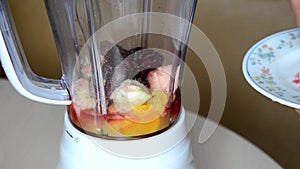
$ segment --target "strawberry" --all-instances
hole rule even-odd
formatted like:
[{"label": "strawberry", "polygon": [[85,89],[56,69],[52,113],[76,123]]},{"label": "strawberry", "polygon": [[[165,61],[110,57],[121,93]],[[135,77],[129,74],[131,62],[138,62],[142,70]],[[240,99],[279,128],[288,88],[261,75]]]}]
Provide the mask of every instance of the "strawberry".
[{"label": "strawberry", "polygon": [[[170,89],[170,83],[172,78],[173,81],[174,77],[171,77],[171,75],[172,65],[166,65],[168,66],[163,66],[150,72],[147,77],[150,87],[152,91],[160,90],[166,93],[168,93]],[[173,92],[177,89],[178,85],[178,66],[176,73],[175,79]]]}]

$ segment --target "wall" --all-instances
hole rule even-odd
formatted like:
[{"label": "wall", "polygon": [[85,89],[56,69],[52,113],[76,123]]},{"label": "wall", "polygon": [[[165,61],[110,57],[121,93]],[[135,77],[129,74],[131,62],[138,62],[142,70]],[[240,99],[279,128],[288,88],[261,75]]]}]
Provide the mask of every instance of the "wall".
[{"label": "wall", "polygon": [[300,140],[299,132],[300,128],[300,116],[292,109],[273,102],[257,92],[249,86],[243,77],[241,69],[241,65],[243,57],[249,48],[262,38],[276,32],[295,27],[294,17],[288,0],[199,0],[198,14],[195,22],[206,34],[214,44],[219,53],[225,68],[228,87],[227,101],[225,111],[222,120],[222,124],[237,132],[258,146],[271,156],[285,168],[298,168],[300,165],[299,156],[300,158],[300,151],[297,147]]},{"label": "wall", "polygon": [[[243,57],[247,50],[260,39],[266,36],[279,31],[295,27],[294,17],[291,11],[290,5],[288,0],[200,0],[198,4],[197,13],[195,19],[195,23],[210,39],[216,48],[224,65],[227,80],[228,90],[228,96],[224,114],[221,122],[225,126],[233,130],[255,144],[276,160],[285,168],[298,168],[300,165],[300,152],[297,143],[300,143],[300,116],[295,113],[293,109],[275,103],[258,93],[249,86],[242,75],[241,66]],[[9,0],[13,10],[22,42],[34,71],[41,75],[51,77],[60,77],[60,72],[55,50],[48,23],[44,20],[46,16],[44,9],[42,0],[29,0],[25,1]],[[200,113],[204,115],[206,114],[210,102],[208,78],[201,62],[188,61],[194,72],[199,75],[197,79],[200,85],[201,99],[201,108]]]},{"label": "wall", "polygon": [[30,0],[26,1],[12,0],[8,0],[10,5],[18,32],[26,55],[33,71],[38,74],[44,76],[49,77],[53,77],[60,78],[60,67],[57,56],[57,50],[56,52],[54,41],[51,33],[51,29],[49,24],[43,0]]}]

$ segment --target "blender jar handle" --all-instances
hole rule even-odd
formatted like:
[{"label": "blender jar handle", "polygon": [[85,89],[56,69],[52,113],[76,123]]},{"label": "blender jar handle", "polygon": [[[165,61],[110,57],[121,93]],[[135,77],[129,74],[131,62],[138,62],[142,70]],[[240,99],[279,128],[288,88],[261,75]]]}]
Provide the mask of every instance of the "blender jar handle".
[{"label": "blender jar handle", "polygon": [[38,76],[32,72],[20,43],[14,23],[11,14],[7,0],[0,0],[0,31],[1,29],[0,38],[0,58],[2,65],[7,77],[16,90],[21,94],[26,97],[32,100],[45,103],[52,104],[63,105],[67,105],[71,104],[70,96],[63,80],[54,79],[50,79]]}]

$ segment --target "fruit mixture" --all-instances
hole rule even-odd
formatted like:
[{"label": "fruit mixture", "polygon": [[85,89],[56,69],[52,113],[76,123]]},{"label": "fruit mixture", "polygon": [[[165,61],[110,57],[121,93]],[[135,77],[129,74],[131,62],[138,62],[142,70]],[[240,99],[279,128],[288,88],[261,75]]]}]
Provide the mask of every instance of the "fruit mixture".
[{"label": "fruit mixture", "polygon": [[[69,116],[73,124],[78,128],[89,134],[97,136],[120,137],[141,136],[154,133],[166,128],[177,118],[180,108],[180,92],[176,81],[171,76],[172,65],[163,65],[164,59],[162,55],[151,49],[136,48],[127,50],[117,45],[113,45],[107,41],[100,44],[102,53],[101,64],[104,84],[106,105],[106,111],[103,115],[100,110],[96,108],[98,106],[94,95],[96,89],[92,84],[91,79],[93,73],[90,62],[86,61],[80,66],[81,74],[74,83],[71,91],[72,99],[72,103],[69,107]],[[173,81],[174,85],[170,85]],[[169,88],[172,86],[173,90]]]}]

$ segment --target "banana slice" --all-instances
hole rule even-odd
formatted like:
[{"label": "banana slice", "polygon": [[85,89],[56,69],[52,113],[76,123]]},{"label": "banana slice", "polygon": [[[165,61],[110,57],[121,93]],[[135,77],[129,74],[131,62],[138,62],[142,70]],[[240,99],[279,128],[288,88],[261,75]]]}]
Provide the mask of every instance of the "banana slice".
[{"label": "banana slice", "polygon": [[139,106],[143,104],[148,101],[151,97],[151,94],[145,86],[139,82],[134,80],[125,80],[119,87],[114,90],[110,97],[110,99],[112,99],[115,106],[120,113],[125,113],[131,111],[134,107]]}]

